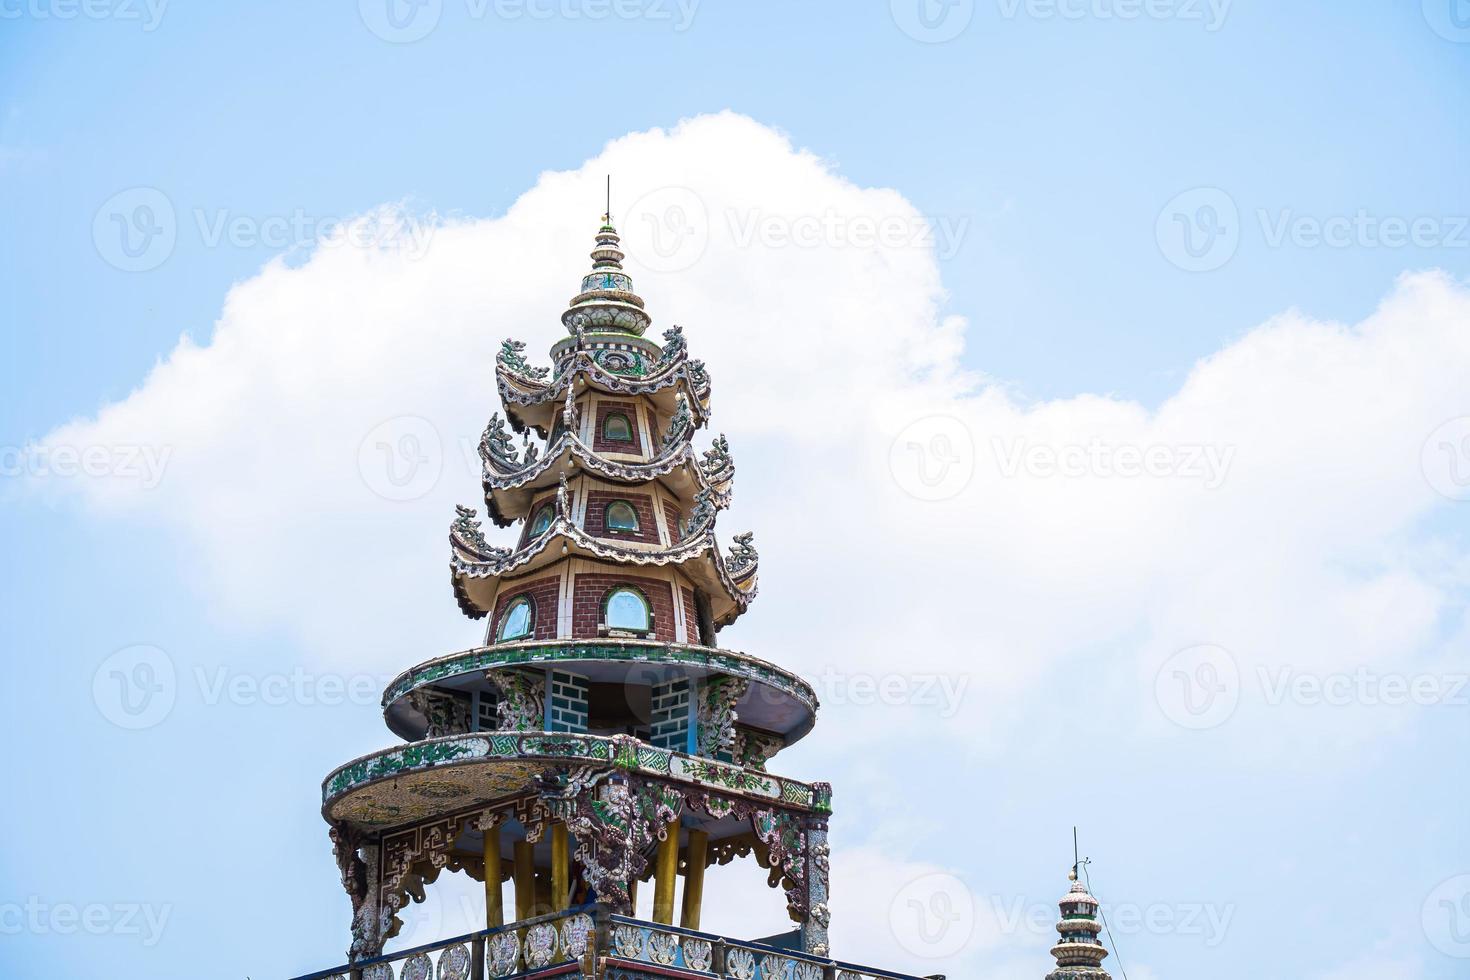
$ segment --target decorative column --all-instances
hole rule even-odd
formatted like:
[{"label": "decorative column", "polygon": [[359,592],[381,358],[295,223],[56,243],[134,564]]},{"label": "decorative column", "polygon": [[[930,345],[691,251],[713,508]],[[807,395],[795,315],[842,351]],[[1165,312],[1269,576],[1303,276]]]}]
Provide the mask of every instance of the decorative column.
[{"label": "decorative column", "polygon": [[501,880],[502,858],[498,816],[493,813],[487,813],[479,820],[478,825],[483,835],[482,851],[484,867],[485,919],[487,929],[504,925],[504,913]]},{"label": "decorative column", "polygon": [[677,818],[668,823],[666,836],[660,843],[657,852],[654,901],[653,906],[653,921],[660,924],[673,925],[674,893],[678,859],[678,843],[680,823]]},{"label": "decorative column", "polygon": [[700,927],[703,884],[707,862],[709,834],[705,831],[690,829],[685,859],[685,876],[680,923],[681,927],[697,931]]},{"label": "decorative column", "polygon": [[516,917],[518,921],[531,917],[535,901],[535,876],[533,846],[529,841],[519,840],[513,846]]},{"label": "decorative column", "polygon": [[565,824],[559,821],[553,824],[551,835],[552,859],[552,894],[551,911],[565,911],[569,906],[570,890],[569,847],[568,832]]},{"label": "decorative column", "polygon": [[807,953],[822,957],[830,957],[829,930],[830,923],[829,896],[830,866],[830,848],[828,842],[828,824],[826,818],[813,818],[806,827],[807,854],[806,859],[806,916],[801,925],[802,948]]}]

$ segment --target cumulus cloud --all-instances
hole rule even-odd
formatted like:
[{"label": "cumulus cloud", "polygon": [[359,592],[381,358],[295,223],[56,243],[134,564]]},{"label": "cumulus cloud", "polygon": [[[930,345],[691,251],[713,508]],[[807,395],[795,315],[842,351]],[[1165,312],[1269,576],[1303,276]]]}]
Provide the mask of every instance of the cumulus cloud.
[{"label": "cumulus cloud", "polygon": [[[214,328],[184,339],[128,398],[52,432],[47,447],[138,446],[167,450],[167,469],[155,487],[125,476],[67,483],[99,510],[151,519],[187,542],[188,571],[224,615],[293,632],[314,659],[386,671],[477,641],[480,627],[459,618],[447,589],[445,532],[456,502],[479,503],[474,441],[496,403],[493,354],[508,335],[540,353],[562,334],[558,316],[585,268],[607,173],[616,174],[614,206],[635,280],[660,330],[677,321],[714,375],[715,430],[728,433],[738,464],[736,505],[721,531],[755,529],[762,556],[762,598],[722,641],[798,668],[819,686],[830,721],[818,729],[830,762],[855,745],[901,757],[876,743],[901,725],[914,739],[951,733],[982,754],[1006,737],[1020,699],[1077,658],[1108,650],[1120,684],[1107,711],[1153,736],[1185,737],[1196,720],[1217,724],[1227,744],[1314,746],[1324,716],[1290,708],[1302,698],[1293,676],[1443,674],[1453,638],[1466,636],[1464,544],[1435,531],[1462,474],[1454,419],[1470,414],[1470,290],[1434,271],[1404,276],[1362,323],[1337,325],[1291,311],[1258,326],[1195,366],[1176,392],[1156,408],[1093,393],[1036,402],[962,366],[968,323],[949,314],[934,252],[940,236],[896,190],[859,187],[773,129],[724,113],[618,139],[577,170],[546,173],[499,218],[424,221],[410,246],[319,247],[301,262],[275,261],[231,290]],[[1332,717],[1328,747],[1401,722],[1358,701]],[[1224,724],[1199,707],[1233,683]],[[889,709],[882,726],[858,721],[875,702]],[[1304,765],[1331,761],[1324,751],[1302,755]],[[393,209],[362,221],[403,221]],[[898,862],[899,877],[929,871]]]}]

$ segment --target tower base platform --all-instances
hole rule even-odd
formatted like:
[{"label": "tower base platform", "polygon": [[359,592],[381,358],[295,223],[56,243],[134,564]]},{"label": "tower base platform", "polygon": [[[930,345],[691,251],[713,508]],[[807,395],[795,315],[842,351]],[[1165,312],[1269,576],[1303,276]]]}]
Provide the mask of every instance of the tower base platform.
[{"label": "tower base platform", "polygon": [[655,980],[659,978],[716,978],[734,980],[945,980],[941,977],[922,977],[824,959],[756,942],[743,941],[609,913],[597,905],[588,905],[300,976],[293,980],[489,980],[493,978],[565,978],[569,980]]}]

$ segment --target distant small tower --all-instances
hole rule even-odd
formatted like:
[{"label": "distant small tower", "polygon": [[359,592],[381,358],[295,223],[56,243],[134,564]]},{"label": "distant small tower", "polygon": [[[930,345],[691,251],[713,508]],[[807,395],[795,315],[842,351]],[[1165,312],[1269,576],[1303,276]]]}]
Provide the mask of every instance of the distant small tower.
[{"label": "distant small tower", "polygon": [[1045,980],[1111,980],[1110,974],[1100,965],[1108,953],[1098,937],[1102,927],[1098,921],[1098,902],[1078,878],[1079,865],[1075,863],[1068,877],[1073,882],[1068,893],[1059,901],[1060,918],[1056,925],[1060,938],[1050,951],[1056,960],[1056,967]]}]

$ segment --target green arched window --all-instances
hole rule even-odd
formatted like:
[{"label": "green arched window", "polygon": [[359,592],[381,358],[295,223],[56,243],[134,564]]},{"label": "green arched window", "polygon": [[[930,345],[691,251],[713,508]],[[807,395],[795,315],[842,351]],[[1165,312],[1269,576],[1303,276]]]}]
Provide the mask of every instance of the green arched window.
[{"label": "green arched window", "polygon": [[502,616],[497,637],[498,641],[510,641],[531,636],[534,620],[534,607],[528,596],[518,596],[508,606]]},{"label": "green arched window", "polygon": [[607,530],[630,531],[639,531],[639,523],[637,513],[634,507],[628,501],[618,500],[610,503],[606,506],[604,525]]},{"label": "green arched window", "polygon": [[604,623],[608,628],[641,632],[649,632],[652,628],[652,614],[649,604],[640,591],[626,586],[620,586],[610,591],[604,599]]},{"label": "green arched window", "polygon": [[628,442],[633,442],[632,426],[627,416],[621,413],[611,413],[604,418],[602,429],[602,433],[605,438],[611,441]]},{"label": "green arched window", "polygon": [[545,532],[552,524],[554,517],[554,507],[550,504],[546,504],[536,511],[532,519],[530,527],[530,536],[535,537]]}]

